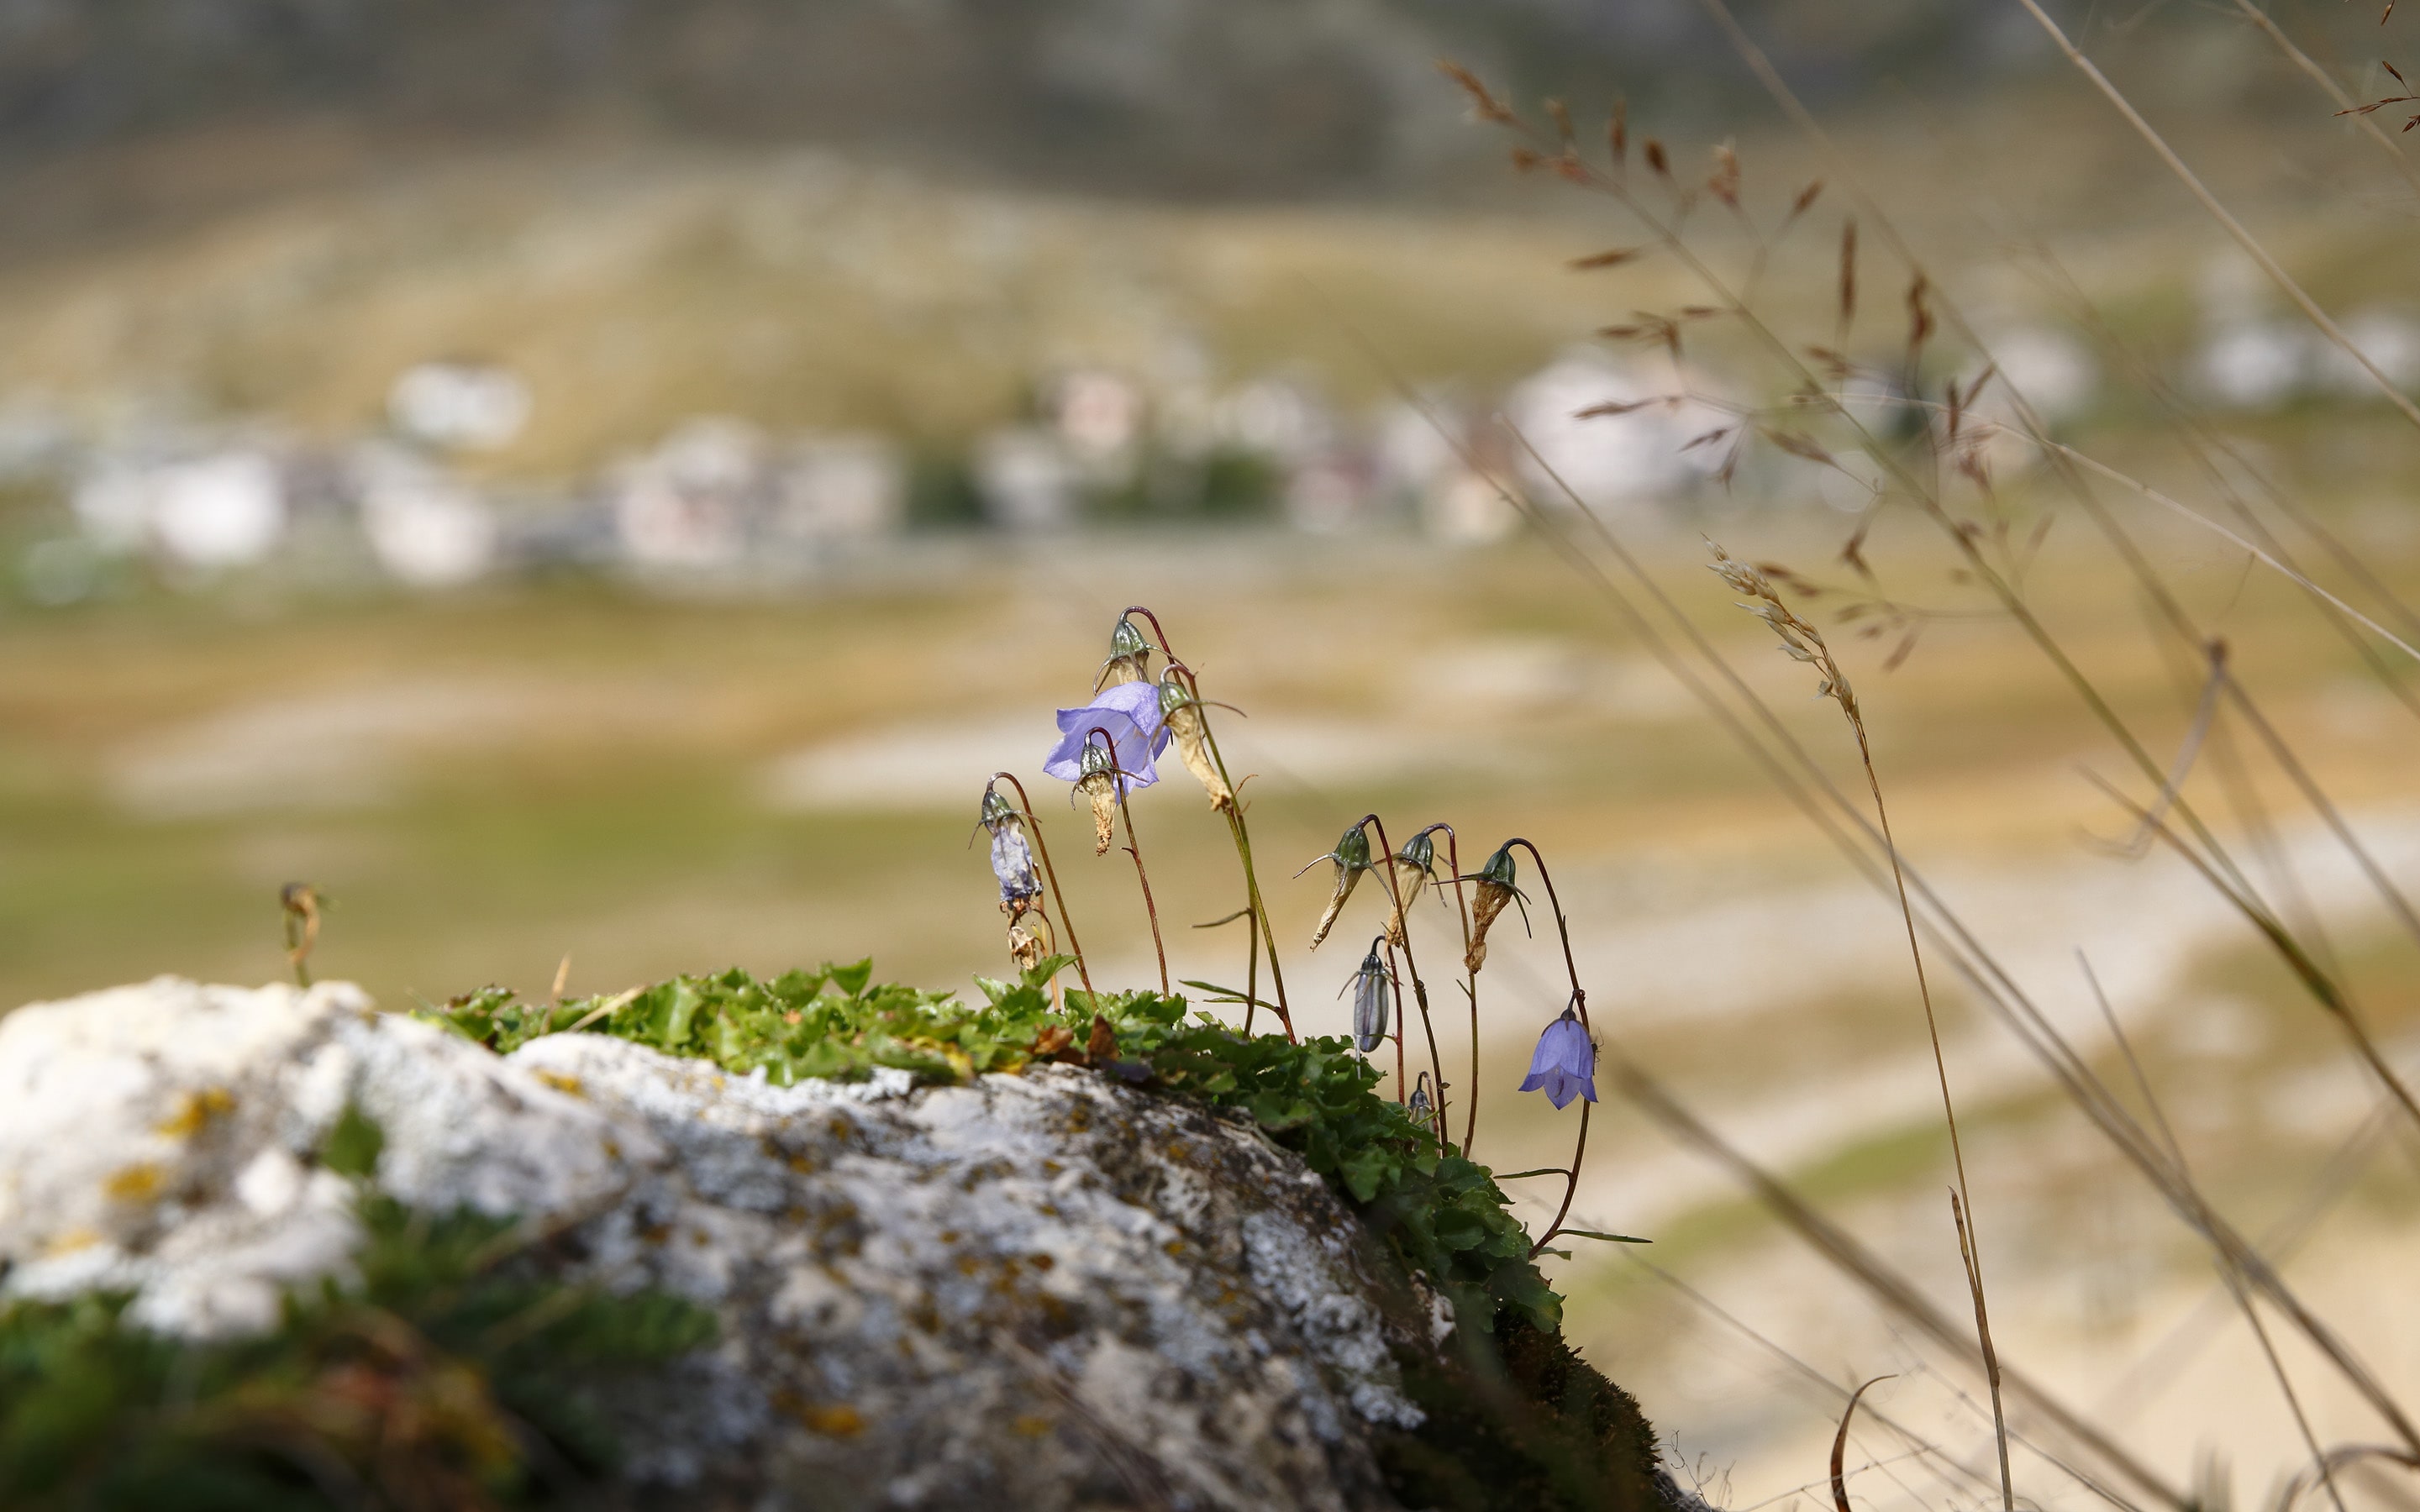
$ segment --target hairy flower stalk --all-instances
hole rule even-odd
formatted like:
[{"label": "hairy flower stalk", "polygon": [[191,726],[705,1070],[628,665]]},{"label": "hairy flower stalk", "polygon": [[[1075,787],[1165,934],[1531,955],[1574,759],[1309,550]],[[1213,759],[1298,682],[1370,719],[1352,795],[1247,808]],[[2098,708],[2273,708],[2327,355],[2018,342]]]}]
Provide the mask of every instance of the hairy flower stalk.
[{"label": "hairy flower stalk", "polygon": [[1173,737],[1181,762],[1207,792],[1215,810],[1225,811],[1232,808],[1235,797],[1206,747],[1207,728],[1199,701],[1185,685],[1173,668],[1163,675],[1157,687],[1158,711],[1167,730]]},{"label": "hairy flower stalk", "polygon": [[1374,938],[1367,955],[1346,985],[1353,991],[1353,1032],[1357,1048],[1365,1055],[1378,1048],[1388,1037],[1391,1001],[1391,986],[1388,970],[1379,953],[1382,941]]},{"label": "hairy flower stalk", "polygon": [[1363,824],[1357,823],[1343,833],[1334,850],[1311,861],[1295,874],[1297,878],[1323,860],[1332,862],[1335,869],[1334,890],[1309,944],[1315,950],[1329,933],[1362,873],[1373,868],[1370,841]]},{"label": "hairy flower stalk", "polygon": [[1465,960],[1466,969],[1474,975],[1483,967],[1486,959],[1487,937],[1493,923],[1508,904],[1519,903],[1527,930],[1526,895],[1518,889],[1512,848],[1516,841],[1508,841],[1490,856],[1478,873],[1466,879],[1477,884],[1470,935]]}]

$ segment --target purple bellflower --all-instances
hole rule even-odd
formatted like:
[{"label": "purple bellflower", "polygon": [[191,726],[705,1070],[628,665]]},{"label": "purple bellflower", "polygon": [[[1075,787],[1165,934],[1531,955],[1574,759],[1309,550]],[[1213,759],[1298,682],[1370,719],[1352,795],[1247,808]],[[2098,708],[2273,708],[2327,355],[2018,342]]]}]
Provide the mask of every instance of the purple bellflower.
[{"label": "purple bellflower", "polygon": [[1171,737],[1161,715],[1156,688],[1146,681],[1117,684],[1102,690],[1088,706],[1058,710],[1057,722],[1063,737],[1043,764],[1046,774],[1073,783],[1084,776],[1083,751],[1087,742],[1100,744],[1091,733],[1096,727],[1110,736],[1116,764],[1125,791],[1150,785],[1158,780],[1154,757],[1166,748]]},{"label": "purple bellflower", "polygon": [[1588,1031],[1569,1007],[1560,1017],[1549,1024],[1540,1037],[1528,1074],[1518,1090],[1543,1090],[1559,1111],[1578,1095],[1592,1103],[1598,1100],[1593,1082],[1595,1051]]}]

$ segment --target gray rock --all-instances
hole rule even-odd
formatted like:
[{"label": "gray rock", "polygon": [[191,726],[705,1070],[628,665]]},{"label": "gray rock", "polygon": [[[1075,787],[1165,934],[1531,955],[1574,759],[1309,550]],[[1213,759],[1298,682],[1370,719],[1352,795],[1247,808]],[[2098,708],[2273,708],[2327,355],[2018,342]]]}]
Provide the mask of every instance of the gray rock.
[{"label": "gray rock", "polygon": [[54,1297],[104,1286],[136,1292],[135,1317],[161,1331],[207,1337],[268,1327],[281,1287],[343,1270],[357,1235],[348,1187],[316,1160],[348,1103],[383,1127],[377,1185],[414,1207],[516,1215],[548,1236],[538,1251],[567,1276],[617,1288],[661,1286],[713,1307],[723,1323],[718,1345],[679,1367],[626,1427],[629,1477],[678,1504],[815,1508],[972,1507],[1389,1508],[1373,1435],[1419,1424],[1395,1362],[1442,1344],[1450,1327],[1441,1302],[1374,1273],[1362,1228],[1319,1179],[1246,1123],[1068,1068],[1044,1066],[955,1088],[912,1089],[904,1075],[780,1088],[605,1037],[557,1034],[500,1059],[428,1024],[378,1012],[357,987],[222,988],[168,979],[19,1010],[0,1021],[0,1254],[8,1294]]}]

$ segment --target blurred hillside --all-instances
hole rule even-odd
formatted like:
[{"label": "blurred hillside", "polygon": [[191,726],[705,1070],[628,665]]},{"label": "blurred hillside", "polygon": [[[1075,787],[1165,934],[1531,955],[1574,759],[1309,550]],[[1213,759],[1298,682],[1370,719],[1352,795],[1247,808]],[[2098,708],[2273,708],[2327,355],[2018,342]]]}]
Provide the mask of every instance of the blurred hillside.
[{"label": "blurred hillside", "polygon": [[[1432,182],[1471,163],[1478,149],[1434,103],[1433,59],[1452,54],[1526,94],[1560,93],[1592,108],[1623,92],[1648,106],[1719,107],[1739,94],[1736,69],[1691,0],[1504,0],[1483,7],[1432,0],[693,0],[675,5],[617,0],[7,0],[0,4],[0,131],[17,150],[52,150],[274,114],[335,115],[439,133],[495,133],[600,116],[670,131],[893,150],[925,162],[1057,185],[1158,193],[1250,195]],[[1823,95],[1838,95],[1900,70],[1973,82],[2040,52],[2005,8],[1977,4],[1810,5],[1804,0],[1750,0],[1741,11],[1775,42],[1779,61]]]}]

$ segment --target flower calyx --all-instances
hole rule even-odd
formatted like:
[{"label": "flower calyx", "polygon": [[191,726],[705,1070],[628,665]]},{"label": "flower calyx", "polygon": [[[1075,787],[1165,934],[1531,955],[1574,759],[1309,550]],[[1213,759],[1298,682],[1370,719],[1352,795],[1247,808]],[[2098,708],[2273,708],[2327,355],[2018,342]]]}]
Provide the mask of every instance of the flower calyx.
[{"label": "flower calyx", "polygon": [[1096,673],[1094,691],[1128,683],[1148,682],[1151,643],[1128,614],[1121,614],[1113,628],[1109,655]]}]

